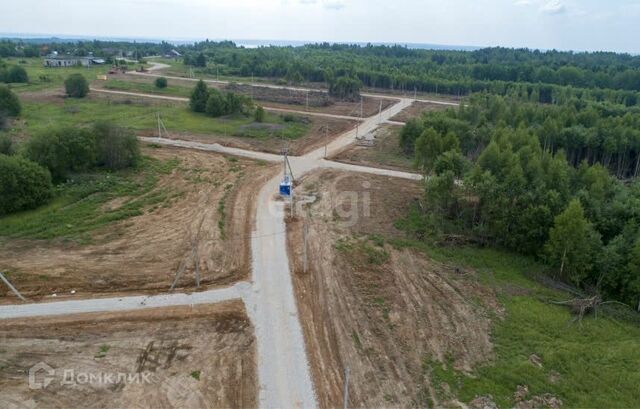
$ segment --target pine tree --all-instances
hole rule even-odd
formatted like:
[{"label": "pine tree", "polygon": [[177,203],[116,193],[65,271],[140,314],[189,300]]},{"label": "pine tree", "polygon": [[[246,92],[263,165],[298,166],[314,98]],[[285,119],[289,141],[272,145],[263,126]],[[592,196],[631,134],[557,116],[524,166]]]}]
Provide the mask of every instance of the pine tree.
[{"label": "pine tree", "polygon": [[206,84],[202,80],[198,81],[198,82],[191,95],[190,102],[190,107],[192,111],[197,112],[206,112],[207,102],[209,98],[209,92]]}]

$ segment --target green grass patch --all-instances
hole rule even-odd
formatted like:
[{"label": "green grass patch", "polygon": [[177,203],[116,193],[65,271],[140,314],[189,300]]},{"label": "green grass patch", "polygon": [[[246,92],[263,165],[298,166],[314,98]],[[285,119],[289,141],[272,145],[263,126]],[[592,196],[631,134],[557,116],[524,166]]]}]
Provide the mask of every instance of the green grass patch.
[{"label": "green grass patch", "polygon": [[101,345],[99,350],[95,356],[95,358],[101,359],[102,358],[106,357],[107,352],[109,351],[110,347],[109,345]]},{"label": "green grass patch", "polygon": [[[44,57],[38,58],[8,58],[4,60],[10,65],[20,65],[26,69],[29,79],[29,83],[25,84],[11,84],[12,89],[19,93],[29,91],[38,91],[42,90],[62,87],[65,79],[71,74],[78,73],[82,74],[89,81],[95,80],[97,76],[107,74],[110,68],[108,65],[85,67],[44,67]],[[24,60],[26,63],[19,62]]]},{"label": "green grass patch", "polygon": [[[528,273],[542,271],[544,267],[529,258],[498,250],[467,247],[438,248],[410,240],[393,240],[393,246],[419,249],[435,260],[473,268],[478,271],[481,280],[493,286],[506,312],[505,319],[493,319],[492,337],[496,354],[496,360],[480,367],[470,376],[454,371],[450,365],[432,361],[426,356],[424,366],[437,390],[445,393],[438,385],[443,382],[447,383],[454,395],[466,403],[480,395],[492,395],[499,407],[514,407],[513,395],[519,385],[527,385],[529,389],[528,397],[550,393],[564,401],[564,407],[638,407],[640,403],[640,370],[640,329],[637,325],[605,315],[586,317],[581,324],[574,323],[567,308],[547,303],[547,299],[568,299],[572,296],[546,288],[528,278]],[[528,295],[512,295],[505,288],[509,285],[516,285],[528,289]],[[533,353],[542,359],[542,368],[532,364],[529,359]]]},{"label": "green grass patch", "polygon": [[149,80],[149,82],[129,81],[118,79],[108,79],[104,84],[104,88],[112,90],[117,90],[153,94],[174,96],[187,98],[190,97],[193,87],[177,85],[173,85],[170,79],[167,88],[157,88],[154,83],[155,79]]},{"label": "green grass patch", "polygon": [[210,134],[257,138],[282,137],[293,139],[303,136],[308,131],[308,124],[301,122],[286,122],[278,115],[266,114],[266,124],[255,124],[252,118],[241,115],[219,118],[213,118],[189,110],[186,103],[170,103],[157,105],[131,100],[111,101],[107,100],[65,99],[62,103],[56,104],[41,102],[23,102],[23,112],[21,117],[26,121],[11,131],[15,133],[23,132],[28,134],[45,131],[51,127],[63,124],[89,125],[99,120],[108,121],[135,130],[157,130],[157,116],[158,112],[169,132],[180,132],[206,135]]},{"label": "green grass patch", "polygon": [[[164,204],[179,196],[180,192],[172,192],[166,189],[155,189],[159,176],[171,172],[179,163],[178,159],[161,161],[145,157],[142,163],[137,169],[115,172],[100,171],[76,175],[68,182],[56,188],[56,197],[51,203],[33,210],[17,213],[0,218],[0,236],[12,238],[49,239],[62,238],[84,243],[91,241],[91,232],[113,223],[143,214],[146,209]],[[118,206],[110,207],[107,203],[118,198],[122,201]]]},{"label": "green grass patch", "polygon": [[190,373],[190,376],[196,380],[200,381],[201,371],[199,370],[197,370]]}]

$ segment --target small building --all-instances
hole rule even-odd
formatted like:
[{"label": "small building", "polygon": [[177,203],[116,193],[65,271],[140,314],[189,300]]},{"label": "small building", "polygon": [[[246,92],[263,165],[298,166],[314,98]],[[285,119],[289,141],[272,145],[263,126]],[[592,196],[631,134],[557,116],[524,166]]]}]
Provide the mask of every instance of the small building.
[{"label": "small building", "polygon": [[58,55],[56,52],[45,57],[44,64],[45,67],[66,67],[81,66],[88,67],[92,65],[92,57],[80,57],[74,56]]},{"label": "small building", "polygon": [[88,67],[92,65],[102,65],[107,62],[102,58],[97,58],[92,55],[85,57],[74,56],[66,55],[60,55],[56,52],[53,53],[45,57],[44,66],[47,67],[68,67],[79,66]]},{"label": "small building", "polygon": [[164,54],[164,57],[167,58],[173,58],[177,59],[181,57],[181,53],[174,49],[172,49]]}]

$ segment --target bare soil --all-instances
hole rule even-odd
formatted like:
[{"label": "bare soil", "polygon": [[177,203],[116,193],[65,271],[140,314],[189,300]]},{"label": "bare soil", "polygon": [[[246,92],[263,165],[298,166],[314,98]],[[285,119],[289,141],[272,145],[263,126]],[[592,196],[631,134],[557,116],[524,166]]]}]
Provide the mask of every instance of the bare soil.
[{"label": "bare soil", "polygon": [[374,146],[369,146],[351,145],[331,158],[332,160],[341,162],[374,167],[406,171],[416,171],[413,167],[413,159],[405,155],[399,145],[401,127],[396,125],[382,125],[374,131]]},{"label": "bare soil", "polygon": [[[10,271],[13,284],[28,298],[36,299],[55,294],[59,297],[91,297],[94,293],[115,294],[126,292],[160,292],[168,290],[179,270],[184,270],[175,288],[195,289],[196,263],[199,268],[201,289],[229,284],[248,277],[250,270],[250,237],[255,209],[254,198],[262,184],[277,171],[277,167],[245,159],[233,158],[211,153],[167,147],[156,149],[145,147],[144,154],[163,160],[179,158],[179,165],[170,174],[161,175],[154,190],[163,189],[172,193],[173,198],[162,205],[147,209],[143,215],[132,217],[94,232],[92,243],[87,245],[57,240],[3,240],[0,244],[0,259],[5,270]],[[0,291],[0,303],[16,302],[14,295],[3,285]],[[106,206],[119,206],[124,199],[118,198]],[[224,212],[219,211],[223,202]]]},{"label": "bare soil", "polygon": [[415,101],[409,106],[390,119],[393,121],[402,122],[406,122],[411,119],[416,118],[420,116],[424,113],[431,112],[444,111],[450,108],[456,108],[451,106],[446,105],[423,102]]},{"label": "bare soil", "polygon": [[[127,313],[90,314],[2,321],[0,325],[0,407],[11,409],[43,407],[68,408],[252,408],[257,406],[256,350],[253,327],[247,317],[241,300],[222,304],[154,309]],[[55,370],[52,381],[43,389],[29,389],[28,370],[40,362],[44,362]],[[102,374],[113,374],[113,380],[102,376],[103,382],[97,381]],[[119,373],[125,374],[131,381],[116,378]],[[44,378],[44,370],[35,379],[41,383]],[[62,384],[75,378],[76,384]],[[92,381],[86,381],[87,374],[94,377]]]},{"label": "bare soil", "polygon": [[[479,283],[475,273],[439,263],[414,250],[390,245],[389,239],[404,237],[393,225],[393,221],[405,214],[408,206],[422,194],[421,183],[378,176],[325,170],[307,175],[297,189],[311,201],[288,225],[288,244],[291,257],[294,285],[313,376],[321,407],[338,407],[342,405],[344,370],[349,367],[349,407],[427,407],[429,400],[437,402],[428,374],[422,369],[425,362],[438,361],[469,373],[475,366],[492,359],[493,351],[489,333],[491,314],[501,311],[493,291]],[[306,222],[309,230],[308,243],[309,270],[303,271],[303,227]]]}]

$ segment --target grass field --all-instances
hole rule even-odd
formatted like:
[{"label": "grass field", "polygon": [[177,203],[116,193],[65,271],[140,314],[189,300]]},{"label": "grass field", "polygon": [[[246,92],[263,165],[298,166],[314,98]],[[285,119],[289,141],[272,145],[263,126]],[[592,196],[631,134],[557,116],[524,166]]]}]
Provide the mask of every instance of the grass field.
[{"label": "grass field", "polygon": [[[155,188],[160,175],[170,173],[179,163],[178,158],[165,161],[144,157],[141,165],[136,169],[114,172],[99,171],[85,174],[75,175],[68,183],[56,187],[56,198],[50,203],[33,210],[16,213],[0,218],[0,236],[12,238],[52,239],[61,238],[84,242],[89,240],[88,233],[111,223],[140,215],[145,211],[164,204],[179,196],[179,192]],[[116,209],[103,209],[104,204],[116,198],[125,198],[125,202]]]},{"label": "grass field", "polygon": [[279,115],[267,114],[264,124],[255,124],[253,118],[241,115],[221,118],[212,118],[203,114],[191,112],[185,104],[168,103],[162,104],[152,104],[127,100],[91,99],[65,99],[59,103],[37,102],[23,102],[23,111],[21,118],[25,121],[19,121],[12,132],[29,134],[46,130],[53,126],[70,124],[79,125],[87,125],[99,120],[113,121],[115,124],[137,130],[157,130],[156,114],[159,113],[166,127],[172,132],[182,132],[208,135],[213,134],[257,138],[280,137],[295,139],[304,135],[309,125],[302,121],[287,122]]},{"label": "grass field", "polygon": [[105,89],[119,90],[126,91],[144,93],[166,95],[189,98],[193,90],[193,86],[177,85],[172,84],[171,80],[168,81],[168,86],[165,88],[160,88],[156,87],[153,80],[149,80],[146,82],[139,82],[127,81],[119,79],[110,79],[103,83]]},{"label": "grass field", "polygon": [[[491,395],[500,407],[514,407],[514,393],[519,385],[526,385],[529,389],[527,399],[549,393],[561,399],[566,407],[576,408],[611,407],[638,407],[640,403],[640,373],[637,369],[640,365],[640,349],[638,343],[640,328],[632,323],[618,320],[610,316],[586,317],[581,324],[573,323],[568,308],[551,304],[547,300],[567,300],[574,296],[547,288],[528,278],[527,274],[542,271],[543,267],[531,259],[496,250],[465,247],[435,248],[415,241],[396,241],[394,245],[416,247],[435,260],[451,264],[468,266],[478,271],[481,280],[494,288],[506,312],[505,319],[495,318],[492,336],[496,354],[495,361],[479,368],[469,376],[453,371],[450,366],[434,363],[430,356],[425,358],[423,367],[437,386],[445,382],[451,389],[451,393],[466,403],[478,396]],[[533,353],[541,358],[542,366],[536,366],[529,361]],[[439,388],[442,399],[449,393],[445,388]]]},{"label": "grass field", "polygon": [[29,83],[25,84],[11,84],[11,88],[17,92],[36,91],[61,87],[68,76],[74,73],[80,73],[89,81],[95,80],[97,75],[106,74],[111,67],[107,65],[93,66],[88,68],[82,67],[66,67],[48,68],[43,66],[44,58],[28,58],[24,59],[12,58],[8,58],[4,60],[9,65],[19,65],[25,68],[28,74],[29,79]]}]

